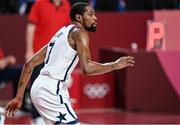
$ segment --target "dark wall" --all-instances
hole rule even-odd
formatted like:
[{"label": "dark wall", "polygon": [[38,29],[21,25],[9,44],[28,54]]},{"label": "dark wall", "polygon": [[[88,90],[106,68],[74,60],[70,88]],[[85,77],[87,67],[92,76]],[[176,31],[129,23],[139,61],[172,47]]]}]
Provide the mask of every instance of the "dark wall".
[{"label": "dark wall", "polygon": [[[177,74],[179,74],[180,70],[180,66],[178,62],[170,61],[171,60],[179,59],[180,55],[180,52],[176,51],[170,52],[156,52],[136,51],[136,52],[119,49],[109,48],[102,48],[100,51],[101,62],[108,62],[116,59],[121,56],[130,55],[134,57],[136,62],[134,67],[130,67],[115,71],[114,73],[115,79],[115,86],[114,95],[116,107],[126,110],[135,111],[143,111],[158,112],[156,111],[165,112],[180,112],[180,102],[179,98],[180,94],[180,87],[179,85],[180,79]],[[163,61],[160,60],[163,59]]]},{"label": "dark wall", "polygon": [[150,10],[165,9],[172,9],[179,8],[178,1],[180,0],[126,0],[127,6],[126,10],[129,11],[133,11],[146,10]]},{"label": "dark wall", "polygon": [[16,56],[17,58],[17,62],[19,63],[23,63],[24,61],[25,43],[25,34],[26,22],[26,18],[25,16],[21,16],[13,15],[15,16],[10,15],[12,16],[0,16],[0,43],[5,51],[6,54],[12,54]]},{"label": "dark wall", "polygon": [[153,18],[153,13],[151,12],[129,12],[125,13],[97,13],[98,20],[97,31],[96,33],[92,33],[90,34],[90,38],[91,44],[90,42],[91,50],[93,58],[97,60],[99,58],[98,55],[99,48],[103,47],[104,46],[114,46],[124,48],[130,48],[132,42],[136,42],[138,44],[139,48],[144,49],[146,46],[146,21]]},{"label": "dark wall", "polygon": [[95,7],[96,10],[99,11],[117,11],[118,9],[119,0],[96,0]]},{"label": "dark wall", "polygon": [[144,10],[145,8],[145,0],[126,0],[127,6],[126,10],[131,11],[135,11]]}]

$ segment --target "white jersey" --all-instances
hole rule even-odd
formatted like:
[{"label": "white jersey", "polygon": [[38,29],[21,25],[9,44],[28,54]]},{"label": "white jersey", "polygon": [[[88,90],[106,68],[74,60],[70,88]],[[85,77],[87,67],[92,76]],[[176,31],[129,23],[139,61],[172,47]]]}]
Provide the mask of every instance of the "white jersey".
[{"label": "white jersey", "polygon": [[72,24],[70,25],[62,27],[54,36],[53,36],[48,45],[48,47],[45,60],[45,64],[40,73],[40,74],[47,75],[52,78],[55,79],[63,81],[65,81],[70,78],[71,74],[73,70],[77,64],[79,59],[77,53],[77,51],[72,48],[69,44],[68,39],[68,35],[70,31],[71,30],[75,27],[77,27],[76,25]]},{"label": "white jersey", "polygon": [[77,64],[79,59],[77,53],[69,44],[68,39],[68,35],[70,31],[76,27],[78,27],[75,25],[69,25],[69,26],[61,28],[52,38],[48,44],[48,46],[45,60],[44,62],[45,64],[40,73],[40,74],[34,82],[31,88],[31,98],[34,105],[44,120],[45,120],[46,124],[79,124],[79,121],[76,114],[72,108],[71,104],[69,100],[69,93],[67,88],[70,82],[70,77],[71,73]]}]

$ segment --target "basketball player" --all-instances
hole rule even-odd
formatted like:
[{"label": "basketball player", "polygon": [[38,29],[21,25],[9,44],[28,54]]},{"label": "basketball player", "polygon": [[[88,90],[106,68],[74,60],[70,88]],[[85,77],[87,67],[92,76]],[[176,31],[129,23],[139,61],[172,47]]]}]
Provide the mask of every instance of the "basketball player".
[{"label": "basketball player", "polygon": [[33,103],[40,114],[47,124],[80,124],[80,123],[69,101],[69,94],[67,89],[70,79],[71,72],[72,72],[79,60],[81,67],[83,73],[89,75],[95,75],[104,73],[124,68],[125,67],[134,65],[134,61],[133,57],[128,56],[126,57],[122,57],[113,62],[103,64],[92,61],[90,56],[88,32],[95,32],[96,30],[97,19],[95,15],[95,12],[89,4],[80,2],[73,5],[70,12],[70,17],[72,21],[72,24],[65,26],[58,31],[52,38],[49,43],[45,46],[39,51],[30,59],[25,63],[19,83],[18,90],[16,97],[6,106],[6,116],[11,116],[21,107],[22,103],[23,96],[26,85],[34,67],[44,61],[45,65],[40,74],[33,84],[31,91],[31,98]]}]

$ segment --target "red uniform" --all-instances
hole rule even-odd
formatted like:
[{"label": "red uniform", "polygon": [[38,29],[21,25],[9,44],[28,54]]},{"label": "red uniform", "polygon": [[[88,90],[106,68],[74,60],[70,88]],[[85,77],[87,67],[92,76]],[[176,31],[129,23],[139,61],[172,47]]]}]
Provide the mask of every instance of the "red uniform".
[{"label": "red uniform", "polygon": [[70,5],[67,0],[62,0],[62,4],[58,7],[55,6],[51,1],[52,0],[40,0],[36,2],[33,5],[29,16],[28,19],[30,22],[35,23],[36,27],[35,33],[34,35],[33,46],[34,52],[36,52],[45,45],[47,44],[55,32],[63,26],[69,24],[70,22],[69,14],[70,10]]},{"label": "red uniform", "polygon": [[2,49],[0,47],[0,58],[1,60],[4,56],[4,53]]}]

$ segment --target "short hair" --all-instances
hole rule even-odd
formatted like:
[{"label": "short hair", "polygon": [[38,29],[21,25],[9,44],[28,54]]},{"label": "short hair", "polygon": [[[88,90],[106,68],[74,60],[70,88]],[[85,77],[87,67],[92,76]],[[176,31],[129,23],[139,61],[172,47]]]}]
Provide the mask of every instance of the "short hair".
[{"label": "short hair", "polygon": [[76,16],[78,14],[83,15],[86,10],[86,8],[85,10],[86,6],[89,6],[89,4],[84,2],[78,2],[74,4],[73,4],[70,11],[70,15],[71,21],[76,21],[75,15]]}]

